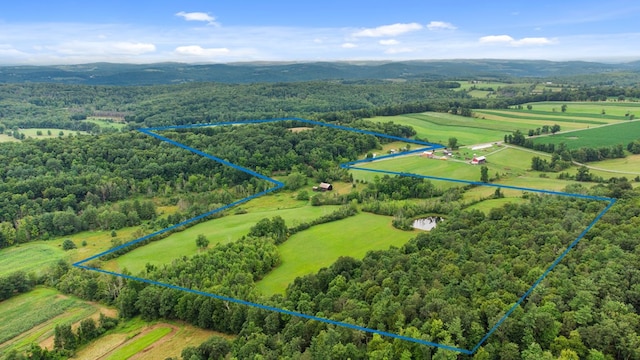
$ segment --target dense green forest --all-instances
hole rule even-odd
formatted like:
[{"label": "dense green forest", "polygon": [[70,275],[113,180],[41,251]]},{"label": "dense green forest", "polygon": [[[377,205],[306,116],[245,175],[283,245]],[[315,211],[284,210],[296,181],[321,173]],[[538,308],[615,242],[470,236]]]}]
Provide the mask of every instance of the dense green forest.
[{"label": "dense green forest", "polygon": [[561,91],[535,93],[529,88],[503,86],[496,98],[479,99],[470,97],[467,92],[451,90],[452,82],[433,82],[417,80],[402,83],[376,80],[352,83],[340,81],[237,85],[239,84],[199,83],[169,86],[132,87],[37,84],[0,84],[0,132],[18,131],[22,128],[53,128],[86,131],[93,133],[113,131],[110,127],[97,124],[86,119],[104,117],[117,120],[128,125],[125,129],[146,127],[285,117],[302,117],[315,120],[348,122],[362,118],[430,111],[447,112],[470,116],[471,109],[502,108],[522,103],[540,101],[597,101],[613,97],[640,98],[640,89],[636,86],[619,87],[612,86],[566,88]]},{"label": "dense green forest", "polygon": [[[368,183],[356,183],[339,164],[382,149],[385,141],[371,136],[292,122],[165,131],[162,135],[253,170],[283,179],[289,192],[299,188],[308,181],[343,181],[353,187],[344,195],[316,194],[309,199],[313,205],[343,205],[336,211],[310,222],[290,224],[279,218],[264,218],[242,237],[160,266],[148,265],[140,275],[150,279],[466,349],[472,348],[604,207],[604,202],[525,193],[521,202],[498,206],[487,212],[466,209],[465,193],[475,190],[473,186],[443,189],[424,179],[382,176]],[[39,84],[0,84],[0,131],[45,127],[88,131],[91,135],[66,135],[53,138],[0,144],[0,248],[92,230],[114,230],[137,225],[147,234],[266,189],[271,184],[133,131],[137,127],[189,124],[290,116],[301,116],[404,137],[416,136],[412,127],[362,120],[370,116],[435,111],[468,116],[470,109],[503,107],[542,100],[594,100],[614,96],[639,97],[639,87],[576,87],[538,94],[523,89],[480,100],[425,79],[399,83],[379,80],[248,84],[201,83],[139,87]],[[567,192],[618,198],[618,202],[475,354],[476,359],[640,359],[640,273],[637,247],[640,236],[640,195],[624,177],[590,187],[571,184]],[[16,272],[0,278],[0,299],[4,300],[43,284],[87,300],[117,306],[121,318],[180,320],[235,336],[233,340],[215,337],[197,347],[185,348],[181,357],[188,360],[228,358],[297,359],[462,359],[458,353],[362,332],[76,268],[63,260],[41,275]],[[293,281],[283,295],[266,296],[255,285],[282,261],[277,247],[295,233],[320,224],[355,216],[359,211],[393,216],[393,226],[406,229],[408,220],[429,213],[447,217],[433,231],[419,234],[403,245],[368,253],[362,260],[343,256],[331,266]],[[65,326],[57,328],[55,350],[46,352],[34,345],[25,355],[13,353],[6,358],[54,359],[72,354],[80,344],[113,326],[108,318],[79,332]],[[104,113],[128,124],[120,131],[108,131],[86,119]],[[158,212],[158,206],[173,206],[179,209],[169,215]],[[96,259],[89,264],[101,268],[108,259]],[[569,161],[561,151],[554,159]]]},{"label": "dense green forest", "polygon": [[143,64],[144,65],[102,63],[56,66],[0,66],[0,83],[21,83],[36,82],[96,85],[152,85],[197,82],[246,83],[269,82],[295,82],[315,80],[344,80],[425,79],[436,80],[481,77],[512,81],[519,78],[557,78],[577,84],[604,84],[629,85],[637,83],[640,64],[636,62],[616,64],[578,61],[564,62],[525,60],[476,59],[472,60],[462,60],[388,62],[380,61],[295,63],[258,63],[206,64],[198,65],[175,63]]}]

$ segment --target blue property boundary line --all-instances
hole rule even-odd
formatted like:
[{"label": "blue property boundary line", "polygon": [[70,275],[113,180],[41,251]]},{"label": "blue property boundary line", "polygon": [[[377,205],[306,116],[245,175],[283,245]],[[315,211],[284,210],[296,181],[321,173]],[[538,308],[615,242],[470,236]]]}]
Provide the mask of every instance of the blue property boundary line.
[{"label": "blue property boundary line", "polygon": [[[612,198],[584,195],[514,186],[495,184],[457,179],[358,167],[358,165],[419,152],[444,148],[441,145],[364,130],[299,118],[279,118],[271,119],[214,123],[145,128],[138,130],[144,134],[246,173],[273,184],[273,187],[184,221],[177,224],[144,236],[77,262],[73,266],[84,269],[133,280],[230,302],[307,319],[411,342],[457,352],[468,355],[474,354],[479,348],[500,326],[513,312],[580,241],[586,234],[617,201]],[[187,288],[139,277],[91,267],[84,264],[90,261],[194,222],[282,188],[285,184],[264,175],[157,134],[156,131],[160,131],[234,125],[245,125],[277,122],[292,121],[370,135],[424,146],[414,150],[344,163],[339,166],[345,169],[374,172],[392,175],[404,176],[443,181],[516,190],[601,201],[606,201],[607,205],[579,235],[554,261],[523,295],[508,310],[471,350],[405,336],[311,315],[225,296]]]}]

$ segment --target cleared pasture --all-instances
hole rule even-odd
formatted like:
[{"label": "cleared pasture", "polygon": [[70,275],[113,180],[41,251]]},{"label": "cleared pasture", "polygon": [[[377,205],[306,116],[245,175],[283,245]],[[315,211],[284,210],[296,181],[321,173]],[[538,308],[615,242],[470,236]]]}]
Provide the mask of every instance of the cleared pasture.
[{"label": "cleared pasture", "polygon": [[490,122],[486,122],[481,119],[470,118],[448,114],[434,113],[423,113],[419,114],[412,114],[387,117],[376,117],[369,119],[378,122],[386,122],[391,121],[399,124],[411,126],[415,129],[418,137],[434,143],[447,144],[449,138],[453,137],[457,138],[459,146],[496,141],[502,140],[505,133],[510,132],[509,128],[502,127],[501,124],[493,124]]},{"label": "cleared pasture", "polygon": [[278,267],[270,272],[261,280],[257,284],[257,288],[264,294],[284,293],[288,284],[298,277],[316,272],[322,268],[329,266],[342,256],[349,256],[360,260],[368,251],[387,249],[391,246],[400,246],[416,235],[416,232],[401,231],[392,227],[390,217],[365,213],[361,213],[356,216],[316,226],[294,235],[278,247],[282,261]]},{"label": "cleared pasture", "polygon": [[[110,231],[87,231],[72,235],[57,238],[50,240],[35,241],[6,248],[0,250],[0,277],[18,271],[23,271],[27,273],[42,274],[48,270],[48,268],[54,265],[60,260],[67,260],[72,262],[87,258],[92,255],[108,249],[112,246],[112,240],[119,239],[126,241],[134,239],[139,227],[131,227],[117,230],[117,236],[113,238]],[[67,251],[62,250],[62,244],[65,239],[70,239],[76,244],[77,248]],[[86,246],[82,246],[82,241],[86,241]]]},{"label": "cleared pasture", "polygon": [[518,204],[526,202],[526,199],[515,197],[504,197],[506,198],[491,199],[485,200],[478,203],[465,208],[465,210],[478,210],[486,214],[487,214],[494,208],[498,208],[510,203],[514,204]]},{"label": "cleared pasture", "polygon": [[[630,155],[624,158],[616,159],[612,159],[596,162],[590,162],[588,165],[591,167],[608,170],[625,172],[631,172],[640,173],[640,154],[635,155]],[[640,134],[637,135],[640,137]]]},{"label": "cleared pasture", "polygon": [[115,120],[99,117],[88,117],[85,121],[99,125],[102,128],[113,128],[119,130],[120,130],[126,126],[126,123],[123,121],[113,121]]},{"label": "cleared pasture", "polygon": [[60,248],[52,244],[41,242],[36,242],[7,248],[0,251],[0,277],[15,272],[21,271],[27,273],[33,273],[41,276],[48,268],[56,263],[60,260],[66,258],[67,254]]},{"label": "cleared pasture", "polygon": [[275,216],[281,216],[289,226],[305,221],[320,217],[335,210],[337,206],[325,206],[319,207],[304,206],[286,209],[269,209],[262,211],[253,211],[245,214],[229,215],[201,223],[139,248],[110,261],[104,267],[108,269],[127,269],[135,274],[143,270],[148,262],[154,265],[169,264],[172,259],[184,256],[190,256],[196,254],[199,250],[196,245],[195,240],[199,234],[205,235],[210,242],[210,246],[220,243],[226,243],[236,240],[249,232],[250,228],[263,218],[271,218]]},{"label": "cleared pasture", "polygon": [[12,136],[10,136],[6,134],[0,134],[0,143],[9,142],[18,142],[21,141],[17,139]]}]

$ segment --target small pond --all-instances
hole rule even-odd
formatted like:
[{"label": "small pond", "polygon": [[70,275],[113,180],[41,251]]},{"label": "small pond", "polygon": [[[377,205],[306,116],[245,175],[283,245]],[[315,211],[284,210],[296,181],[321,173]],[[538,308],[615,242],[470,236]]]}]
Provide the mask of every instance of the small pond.
[{"label": "small pond", "polygon": [[413,228],[421,230],[425,230],[428,231],[436,227],[437,223],[444,220],[442,217],[435,216],[431,217],[422,218],[414,220],[413,224]]}]

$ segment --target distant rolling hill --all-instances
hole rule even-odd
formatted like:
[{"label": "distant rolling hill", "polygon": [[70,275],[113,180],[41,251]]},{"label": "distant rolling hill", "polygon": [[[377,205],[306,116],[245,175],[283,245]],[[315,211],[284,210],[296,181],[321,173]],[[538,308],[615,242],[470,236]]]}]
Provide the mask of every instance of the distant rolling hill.
[{"label": "distant rolling hill", "polygon": [[398,79],[427,79],[432,80],[483,77],[493,78],[526,77],[549,78],[614,73],[640,73],[640,62],[613,64],[580,61],[560,62],[529,60],[438,60],[440,61],[370,62],[345,62],[265,63],[203,64],[162,63],[141,65],[129,64],[98,63],[78,65],[40,66],[0,66],[0,83],[15,83],[38,82],[95,85],[149,85],[194,82],[251,83],[262,82],[290,82],[316,80],[341,80],[345,81]]}]

